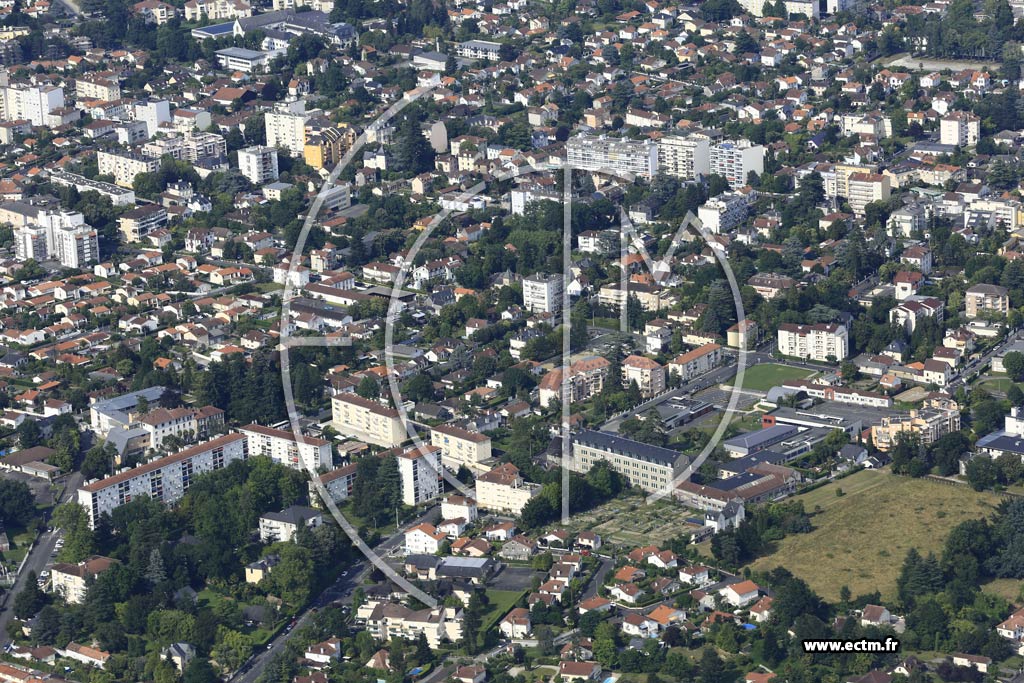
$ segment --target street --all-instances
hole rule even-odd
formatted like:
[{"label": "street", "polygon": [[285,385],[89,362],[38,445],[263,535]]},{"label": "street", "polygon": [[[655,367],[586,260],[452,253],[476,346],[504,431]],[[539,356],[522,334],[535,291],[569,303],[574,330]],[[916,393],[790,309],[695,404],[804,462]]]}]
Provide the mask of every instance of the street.
[{"label": "street", "polygon": [[[56,529],[51,532],[45,532],[38,537],[12,587],[5,595],[0,611],[0,642],[6,644],[9,640],[7,633],[7,627],[13,617],[13,606],[16,596],[26,587],[29,573],[34,572],[37,577],[50,561],[57,540],[60,536],[60,530]],[[73,498],[83,479],[79,472],[74,472],[66,478],[64,490],[55,504],[61,504]],[[49,514],[47,514],[44,523],[49,523]]]},{"label": "street", "polygon": [[[282,653],[289,639],[296,630],[309,623],[313,615],[312,608],[319,608],[336,601],[351,605],[351,592],[362,583],[373,567],[367,559],[359,559],[348,569],[346,575],[341,577],[322,592],[310,605],[297,615],[294,628],[282,630],[263,650],[253,655],[229,680],[238,683],[255,683],[266,667],[277,655]],[[386,557],[395,549],[404,544],[404,531],[400,530],[380,542],[374,549],[382,556]],[[437,514],[436,506],[427,509],[416,518],[408,523],[404,528],[414,526],[429,520]]]}]

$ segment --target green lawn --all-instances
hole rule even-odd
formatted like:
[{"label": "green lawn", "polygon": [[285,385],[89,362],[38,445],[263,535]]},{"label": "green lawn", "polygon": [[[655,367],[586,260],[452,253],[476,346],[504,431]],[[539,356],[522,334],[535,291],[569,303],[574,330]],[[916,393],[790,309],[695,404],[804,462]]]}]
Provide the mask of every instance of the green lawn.
[{"label": "green lawn", "polygon": [[995,579],[982,586],[982,592],[994,595],[1001,597],[1011,603],[1020,604],[1021,590],[1024,586],[1024,582],[1016,579]]},{"label": "green lawn", "polygon": [[[991,377],[978,382],[975,386],[982,388],[988,391],[997,392],[1005,394],[1013,383],[1008,377]],[[1017,383],[1017,386],[1024,389],[1024,383]]]},{"label": "green lawn", "polygon": [[[989,516],[1001,499],[996,494],[975,492],[965,487],[951,486],[932,481],[895,476],[887,472],[863,471],[795,498],[803,502],[806,510],[812,514],[817,505],[821,512],[812,515],[813,532],[791,535],[779,542],[773,553],[757,560],[751,565],[754,570],[765,571],[781,565],[807,582],[818,594],[829,600],[836,600],[843,585],[848,585],[854,596],[879,590],[885,600],[894,598],[896,580],[907,551],[913,546],[923,554],[940,553],[949,530],[961,521]],[[839,487],[847,495],[835,496]]]},{"label": "green lawn", "polygon": [[[787,380],[805,379],[816,373],[814,371],[773,363],[750,366],[745,371],[742,388],[757,391],[765,392]],[[730,386],[736,381],[730,381]]]},{"label": "green lawn", "polygon": [[[267,645],[285,621],[283,617],[268,627],[256,627],[244,626],[238,630],[252,638],[255,647],[261,647]],[[236,602],[231,598],[209,588],[205,588],[197,593],[197,599],[200,605],[212,607],[216,604],[229,601]],[[240,610],[248,606],[246,603],[237,603]]]},{"label": "green lawn", "polygon": [[488,590],[486,594],[489,600],[489,609],[484,615],[481,621],[481,633],[485,633],[498,623],[514,606],[527,591],[514,591]]}]

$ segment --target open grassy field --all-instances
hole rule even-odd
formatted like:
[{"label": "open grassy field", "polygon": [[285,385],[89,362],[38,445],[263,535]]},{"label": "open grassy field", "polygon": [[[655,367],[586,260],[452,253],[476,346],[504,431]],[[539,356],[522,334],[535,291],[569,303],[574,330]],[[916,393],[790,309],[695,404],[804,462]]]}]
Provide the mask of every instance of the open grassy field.
[{"label": "open grassy field", "polygon": [[1009,602],[1016,604],[1020,604],[1021,589],[1024,588],[1024,582],[1014,579],[995,579],[982,586],[982,592],[996,595],[1003,598]]},{"label": "open grassy field", "polygon": [[[993,376],[978,382],[975,386],[986,390],[986,391],[1004,394],[1008,391],[1013,382],[1010,378],[1003,376]],[[1024,389],[1024,383],[1017,382],[1017,386]]]},{"label": "open grassy field", "polygon": [[742,388],[754,391],[761,391],[765,392],[787,380],[804,379],[814,374],[814,371],[773,363],[767,363],[748,367],[745,372]]},{"label": "open grassy field", "polygon": [[[812,518],[814,532],[790,536],[779,542],[774,552],[755,561],[751,568],[764,571],[782,565],[807,582],[814,590],[827,599],[836,600],[843,585],[848,585],[854,596],[879,590],[885,599],[894,597],[896,580],[907,551],[914,546],[923,554],[940,551],[949,530],[961,521],[987,516],[999,502],[999,496],[926,480],[901,477],[882,471],[863,471],[795,498],[803,501],[808,513],[820,509]],[[846,495],[835,495],[840,487]]]}]

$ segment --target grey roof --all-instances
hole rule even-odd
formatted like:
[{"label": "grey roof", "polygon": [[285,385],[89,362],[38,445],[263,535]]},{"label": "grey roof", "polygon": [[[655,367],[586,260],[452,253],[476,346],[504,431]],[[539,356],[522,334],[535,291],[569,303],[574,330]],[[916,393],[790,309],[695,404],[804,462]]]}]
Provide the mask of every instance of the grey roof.
[{"label": "grey roof", "polygon": [[441,563],[441,558],[435,555],[421,554],[409,554],[404,559],[404,563],[407,565],[411,565],[419,569],[428,569],[435,568]]},{"label": "grey roof", "polygon": [[319,510],[306,506],[293,505],[280,512],[271,512],[263,514],[261,517],[269,520],[293,524],[297,525],[311,519],[322,516],[322,514]]},{"label": "grey roof", "polygon": [[587,430],[575,436],[574,441],[582,445],[665,466],[675,466],[680,459],[685,457],[682,453],[670,449],[654,446],[606,432]]},{"label": "grey roof", "polygon": [[784,454],[768,450],[764,450],[739,458],[723,463],[720,467],[721,470],[737,473],[741,473],[754,466],[765,463],[774,464],[780,464],[786,462],[789,458]]},{"label": "grey roof", "polygon": [[252,50],[239,47],[230,47],[218,50],[214,54],[243,59],[258,59],[266,56],[266,53],[256,50]]},{"label": "grey roof", "polygon": [[144,398],[151,403],[159,401],[167,390],[161,385],[148,388],[95,402],[89,407],[97,412],[126,421],[128,416],[124,412],[134,409],[138,405],[140,398]]},{"label": "grey roof", "polygon": [[445,557],[435,571],[438,577],[461,578],[476,578],[483,577],[490,573],[495,563],[494,559],[486,558]]},{"label": "grey roof", "polygon": [[725,446],[735,446],[740,448],[751,449],[766,445],[774,444],[798,432],[797,427],[790,425],[775,425],[760,430],[739,435],[729,439],[724,442]]}]

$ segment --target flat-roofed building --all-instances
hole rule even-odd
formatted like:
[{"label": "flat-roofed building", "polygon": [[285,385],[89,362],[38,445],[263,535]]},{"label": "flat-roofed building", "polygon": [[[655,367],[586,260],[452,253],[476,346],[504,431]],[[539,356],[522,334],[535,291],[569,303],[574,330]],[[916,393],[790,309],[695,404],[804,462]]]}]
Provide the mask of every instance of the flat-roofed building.
[{"label": "flat-roofed building", "polygon": [[331,466],[332,459],[330,442],[324,439],[302,435],[300,440],[293,431],[276,429],[255,424],[250,424],[239,430],[249,438],[250,456],[260,455],[270,457],[273,461],[294,469],[304,469],[318,470],[322,465]]}]

